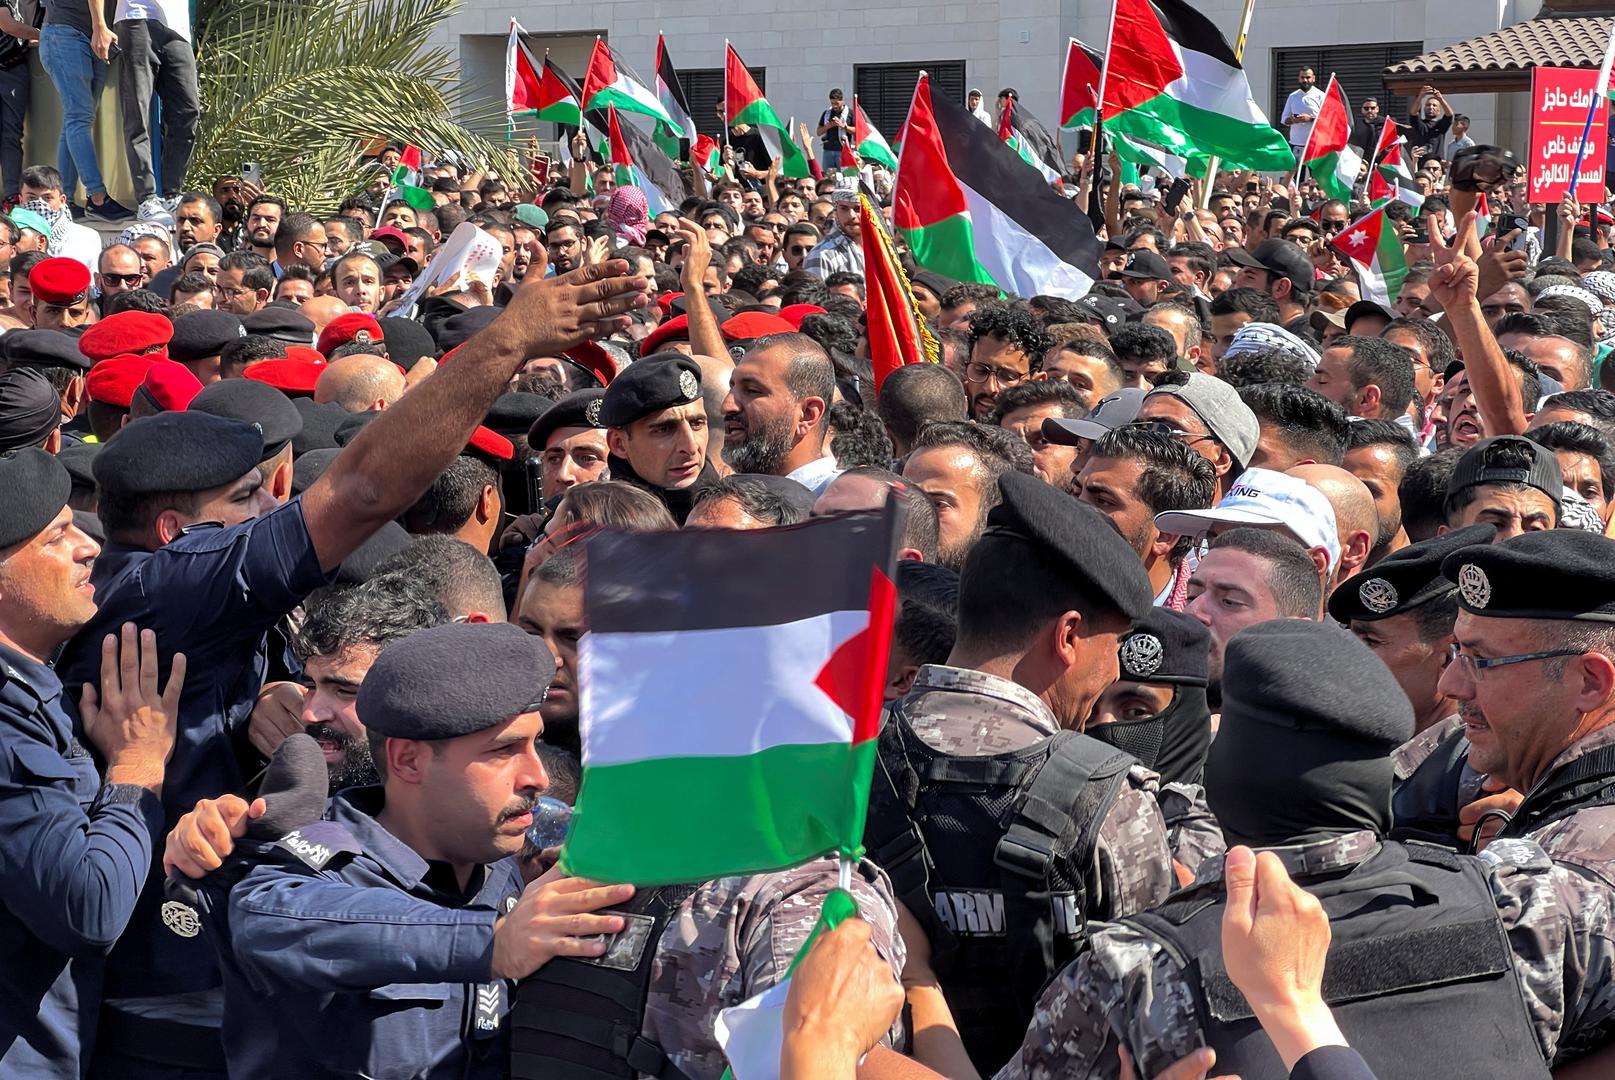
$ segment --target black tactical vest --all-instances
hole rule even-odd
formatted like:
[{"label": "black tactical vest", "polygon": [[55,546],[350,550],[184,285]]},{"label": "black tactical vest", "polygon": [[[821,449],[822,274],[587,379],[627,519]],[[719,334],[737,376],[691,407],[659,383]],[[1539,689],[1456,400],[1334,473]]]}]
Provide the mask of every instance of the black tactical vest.
[{"label": "black tactical vest", "polygon": [[[1555,822],[1571,816],[1578,811],[1599,806],[1615,805],[1615,745],[1607,745],[1590,752],[1551,774],[1531,790],[1500,833],[1500,837],[1525,837]],[[1569,867],[1585,874],[1590,872],[1587,867],[1574,863],[1564,863]]]},{"label": "black tactical vest", "polygon": [[1406,779],[1396,783],[1392,801],[1393,819],[1392,838],[1401,841],[1416,840],[1457,850],[1460,843],[1458,836],[1459,791],[1467,762],[1468,740],[1461,728],[1442,742]]},{"label": "black tactical vest", "polygon": [[[1348,1040],[1379,1077],[1549,1077],[1517,979],[1510,946],[1481,862],[1432,845],[1386,842],[1374,856],[1344,872],[1303,878],[1300,883],[1321,901],[1330,919],[1332,936],[1323,982],[1323,995]],[[1155,937],[1180,961],[1193,988],[1205,1043],[1216,1051],[1217,1069],[1251,1080],[1285,1080],[1290,1075],[1222,963],[1221,934],[1224,895],[1220,881],[1181,891],[1160,907],[1121,920]]]},{"label": "black tactical vest", "polygon": [[641,890],[626,904],[600,912],[624,916],[627,926],[613,938],[605,956],[589,958],[557,957],[516,987],[509,1016],[512,1080],[632,1080],[642,1074],[664,1080],[685,1080],[685,1074],[670,1062],[661,1048],[641,1035],[653,960],[667,922],[698,886],[684,885]]},{"label": "black tactical vest", "polygon": [[889,873],[896,894],[925,927],[933,948],[933,963],[969,1054],[983,1075],[990,1075],[1019,1048],[1041,989],[1077,952],[1087,935],[1087,888],[1100,826],[1135,759],[1091,738],[1067,730],[1015,752],[976,757],[950,756],[932,749],[912,731],[901,704],[893,706],[879,740],[879,764],[872,785],[865,839],[870,858]]}]

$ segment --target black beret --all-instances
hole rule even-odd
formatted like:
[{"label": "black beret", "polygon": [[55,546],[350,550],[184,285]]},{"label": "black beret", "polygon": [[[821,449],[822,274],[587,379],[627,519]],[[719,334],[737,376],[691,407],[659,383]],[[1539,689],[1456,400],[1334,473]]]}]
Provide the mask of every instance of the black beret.
[{"label": "black beret", "polygon": [[1143,683],[1206,686],[1208,682],[1208,656],[1210,636],[1206,627],[1192,616],[1160,607],[1153,607],[1131,632],[1123,637],[1118,648],[1119,679]]},{"label": "black beret", "polygon": [[175,361],[189,363],[216,356],[232,341],[248,334],[240,318],[233,313],[216,310],[203,310],[180,316],[173,324],[173,337],[169,344],[169,357]]},{"label": "black beret", "polygon": [[538,710],[555,672],[553,657],[542,639],[508,623],[451,623],[418,631],[383,647],[360,689],[357,701],[358,716],[369,732],[389,737],[430,740],[455,738],[501,725],[522,714]]},{"label": "black beret", "polygon": [[337,447],[336,433],[341,424],[352,414],[334,402],[319,404],[309,397],[300,396],[290,400],[302,418],[302,429],[293,439],[294,454],[301,455],[316,449]]},{"label": "black beret", "polygon": [[117,496],[128,497],[168,492],[204,491],[237,481],[263,461],[263,436],[257,426],[241,421],[190,410],[182,412],[166,412],[132,421],[111,438],[94,461],[93,472],[99,489]]},{"label": "black beret", "polygon": [[535,452],[542,453],[546,446],[548,438],[556,431],[566,427],[599,428],[603,426],[600,421],[602,405],[606,390],[602,388],[593,388],[574,392],[562,397],[531,426],[528,434],[529,444]]},{"label": "black beret", "polygon": [[93,461],[104,445],[100,443],[80,443],[69,446],[64,445],[57,455],[58,461],[66,468],[76,487],[94,489],[95,481],[92,469]]},{"label": "black beret", "polygon": [[[1564,485],[1561,471],[1553,451],[1521,436],[1503,435],[1478,440],[1460,457],[1448,482],[1446,493],[1449,498],[1467,488],[1484,484],[1513,483],[1533,487],[1547,495],[1557,506],[1562,501]],[[1529,463],[1523,467],[1497,461],[1498,451],[1516,449]]]},{"label": "black beret", "polygon": [[106,540],[104,527],[97,514],[91,511],[73,510],[74,523],[79,529],[98,543],[105,547]]},{"label": "black beret", "polygon": [[605,390],[600,410],[600,424],[606,427],[623,427],[651,413],[701,400],[701,370],[695,360],[678,353],[658,353],[635,362],[619,375]]},{"label": "black beret", "polygon": [[7,332],[0,340],[0,351],[11,366],[71,368],[87,372],[92,362],[80,351],[74,338],[63,332],[51,329],[18,329]]},{"label": "black beret", "polygon": [[[727,321],[732,317],[733,313],[714,298],[707,295],[707,304],[714,317],[720,324]],[[681,315],[687,315],[688,307],[688,294],[681,293],[669,303],[669,317],[675,317]]]},{"label": "black beret", "polygon": [[191,402],[189,410],[243,421],[258,427],[263,437],[263,457],[268,458],[276,454],[302,430],[303,418],[288,396],[270,385],[249,379],[229,379],[216,382],[204,388]]},{"label": "black beret", "polygon": [[338,447],[312,449],[296,456],[293,463],[292,490],[293,494],[300,494],[308,489],[324,472],[331,462],[342,450]]},{"label": "black beret", "polygon": [[1483,523],[1452,531],[1395,551],[1368,568],[1343,581],[1328,598],[1328,614],[1338,622],[1375,621],[1404,614],[1429,602],[1452,594],[1456,587],[1442,572],[1444,560],[1453,553],[1465,547],[1492,544],[1496,531],[1494,526]]},{"label": "black beret", "polygon": [[49,525],[66,505],[72,489],[72,481],[66,469],[50,454],[42,449],[31,447],[0,456],[0,548],[7,548],[33,537]]},{"label": "black beret", "polygon": [[1414,735],[1414,716],[1408,697],[1384,663],[1354,635],[1335,624],[1295,619],[1279,619],[1253,625],[1234,635],[1225,646],[1222,679],[1222,723],[1258,722],[1289,730],[1326,732],[1366,745],[1386,755]]},{"label": "black beret", "polygon": [[312,321],[293,308],[268,306],[244,317],[241,322],[247,333],[267,336],[285,343],[313,347],[315,340],[315,327]]},{"label": "black beret", "polygon": [[485,418],[485,426],[500,434],[508,436],[525,435],[540,418],[553,407],[553,401],[540,394],[510,391],[502,394],[496,399]]},{"label": "black beret", "polygon": [[26,447],[38,447],[59,427],[61,420],[61,397],[46,377],[35,368],[19,367],[0,373],[0,452]]},{"label": "black beret", "polygon": [[483,306],[465,310],[446,319],[439,323],[435,332],[437,352],[446,353],[459,346],[493,322],[503,312],[501,307]]},{"label": "black beret", "polygon": [[377,418],[381,413],[371,411],[357,413],[350,413],[338,423],[334,433],[335,442],[337,446],[344,447],[350,444],[366,426]]},{"label": "black beret", "polygon": [[388,521],[342,561],[336,573],[336,583],[347,585],[360,584],[374,576],[382,565],[407,547],[413,539],[412,535],[395,521]]},{"label": "black beret", "polygon": [[1154,590],[1138,556],[1099,511],[1029,474],[1009,472],[998,478],[1002,501],[988,514],[986,535],[1016,539],[1066,566],[1080,591],[1096,600],[1104,602],[1136,623],[1152,609]]},{"label": "black beret", "polygon": [[1615,622],[1615,540],[1581,530],[1549,529],[1525,533],[1498,544],[1468,547],[1448,555],[1442,566],[1443,575],[1457,585],[1460,607],[1473,614],[1490,617],[1580,621],[1606,623]]},{"label": "black beret", "polygon": [[421,358],[434,356],[438,351],[431,335],[421,323],[416,320],[396,317],[384,317],[377,320],[382,329],[389,358],[408,372]]}]

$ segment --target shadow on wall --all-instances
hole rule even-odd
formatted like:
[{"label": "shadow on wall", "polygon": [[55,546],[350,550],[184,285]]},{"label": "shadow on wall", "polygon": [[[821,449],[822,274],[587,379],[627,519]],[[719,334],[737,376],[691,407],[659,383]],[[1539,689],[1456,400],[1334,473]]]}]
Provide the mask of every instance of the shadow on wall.
[{"label": "shadow on wall", "polygon": [[[132,183],[122,131],[122,108],[126,103],[120,102],[118,87],[120,60],[115,60],[110,67],[92,128],[99,167],[110,196],[126,206],[134,206]],[[58,165],[56,149],[61,127],[62,109],[55,88],[39,62],[37,47],[29,49],[29,64],[31,76],[30,105],[24,132],[24,166],[38,164]],[[85,201],[81,184],[71,196],[77,202]],[[150,101],[141,103],[141,107],[150,108]]]}]

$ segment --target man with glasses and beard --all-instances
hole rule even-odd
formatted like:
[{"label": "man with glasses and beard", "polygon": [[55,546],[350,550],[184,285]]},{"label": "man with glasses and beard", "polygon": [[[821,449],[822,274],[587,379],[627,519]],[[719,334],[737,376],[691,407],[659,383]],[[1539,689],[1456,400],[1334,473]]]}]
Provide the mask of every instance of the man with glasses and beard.
[{"label": "man with glasses and beard", "polygon": [[827,444],[829,408],[836,390],[834,368],[826,351],[813,339],[798,333],[780,333],[758,338],[735,367],[723,406],[725,430],[724,461],[737,473],[755,473],[782,476],[798,481],[818,496],[840,472]]}]

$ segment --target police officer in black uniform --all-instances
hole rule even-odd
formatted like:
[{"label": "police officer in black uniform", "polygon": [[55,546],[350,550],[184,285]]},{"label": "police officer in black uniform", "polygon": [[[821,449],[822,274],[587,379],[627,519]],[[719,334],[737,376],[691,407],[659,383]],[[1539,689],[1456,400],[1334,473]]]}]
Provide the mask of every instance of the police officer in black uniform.
[{"label": "police officer in black uniform", "polygon": [[11,368],[26,367],[38,370],[60,394],[63,444],[70,445],[95,440],[87,419],[82,413],[86,398],[85,377],[91,365],[72,336],[61,331],[48,329],[17,329],[0,336],[0,354]]},{"label": "police officer in black uniform", "polygon": [[607,430],[611,479],[628,482],[653,494],[665,504],[677,523],[683,524],[694,504],[695,492],[718,478],[706,459],[707,423],[700,385],[701,369],[694,360],[680,353],[657,353],[633,363],[606,388],[597,418]]}]

